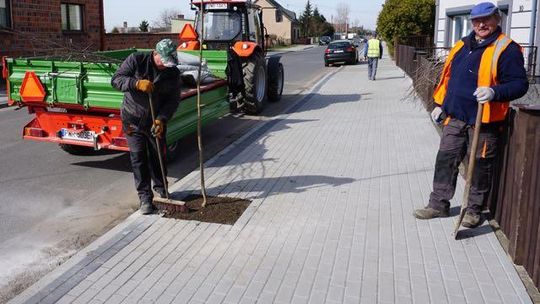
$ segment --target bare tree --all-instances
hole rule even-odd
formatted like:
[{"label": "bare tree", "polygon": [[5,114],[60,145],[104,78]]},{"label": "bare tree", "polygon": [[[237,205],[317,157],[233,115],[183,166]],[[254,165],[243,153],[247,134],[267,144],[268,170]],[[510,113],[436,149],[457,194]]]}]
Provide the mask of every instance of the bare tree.
[{"label": "bare tree", "polygon": [[168,8],[170,9],[166,9],[162,10],[158,18],[152,21],[152,26],[155,28],[160,28],[168,30],[172,29],[171,28],[171,19],[177,18],[179,15],[183,15],[183,14],[180,10],[173,8]]},{"label": "bare tree", "polygon": [[335,23],[339,32],[346,32],[348,28],[350,9],[349,5],[345,3],[339,3],[336,8],[336,12]]}]

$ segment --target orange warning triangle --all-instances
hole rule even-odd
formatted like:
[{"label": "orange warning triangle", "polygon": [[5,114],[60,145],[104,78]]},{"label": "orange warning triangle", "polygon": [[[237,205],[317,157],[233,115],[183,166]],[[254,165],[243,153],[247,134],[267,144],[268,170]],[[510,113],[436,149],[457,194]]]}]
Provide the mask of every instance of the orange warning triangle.
[{"label": "orange warning triangle", "polygon": [[28,71],[30,72],[26,72],[19,92],[21,97],[23,101],[28,102],[40,102],[44,101],[46,93],[42,84],[37,75],[32,71]]},{"label": "orange warning triangle", "polygon": [[193,27],[190,23],[187,23],[183,28],[180,34],[179,35],[179,39],[182,41],[193,41],[198,39],[198,35]]}]

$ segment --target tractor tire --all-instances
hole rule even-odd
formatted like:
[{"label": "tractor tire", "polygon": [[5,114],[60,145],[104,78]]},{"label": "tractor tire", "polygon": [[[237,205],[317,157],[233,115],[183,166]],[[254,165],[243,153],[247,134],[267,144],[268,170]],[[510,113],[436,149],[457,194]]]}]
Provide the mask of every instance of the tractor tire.
[{"label": "tractor tire", "polygon": [[276,102],[280,100],[282,95],[284,84],[284,69],[282,63],[278,63],[269,67],[268,76],[268,100],[271,102]]},{"label": "tractor tire", "polygon": [[94,148],[92,147],[82,146],[67,144],[58,144],[61,149],[69,154],[73,155],[82,156],[87,156],[96,155],[98,151],[94,150]]},{"label": "tractor tire", "polygon": [[243,65],[243,69],[245,90],[245,97],[243,110],[246,114],[253,115],[259,114],[263,109],[267,93],[267,80],[266,75],[265,60],[261,53],[257,53],[248,58]]}]

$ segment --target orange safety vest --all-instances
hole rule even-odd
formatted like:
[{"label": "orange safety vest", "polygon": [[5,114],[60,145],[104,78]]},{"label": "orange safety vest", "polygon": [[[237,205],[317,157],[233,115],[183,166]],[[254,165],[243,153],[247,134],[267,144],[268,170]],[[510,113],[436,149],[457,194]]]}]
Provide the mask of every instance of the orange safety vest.
[{"label": "orange safety vest", "polygon": [[[482,55],[479,67],[477,87],[490,87],[498,84],[497,75],[497,66],[499,58],[502,53],[512,41],[512,40],[505,35],[501,33],[496,40],[485,49]],[[460,39],[451,50],[444,65],[440,81],[433,94],[435,103],[442,105],[444,101],[447,91],[448,83],[451,76],[450,74],[451,64],[456,53],[464,46],[464,42]],[[499,101],[495,102],[485,102],[482,115],[482,123],[487,123],[499,121],[503,121],[508,113],[509,101]]]}]

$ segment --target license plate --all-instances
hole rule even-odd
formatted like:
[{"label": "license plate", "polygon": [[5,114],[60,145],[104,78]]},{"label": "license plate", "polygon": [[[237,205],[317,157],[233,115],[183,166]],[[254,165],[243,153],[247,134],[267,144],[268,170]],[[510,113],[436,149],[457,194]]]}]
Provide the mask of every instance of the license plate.
[{"label": "license plate", "polygon": [[206,4],[206,9],[226,9],[228,8],[226,3],[208,3],[210,4]]},{"label": "license plate", "polygon": [[336,50],[335,53],[342,53],[345,51],[341,50]]},{"label": "license plate", "polygon": [[67,129],[64,128],[60,130],[61,139],[65,139],[74,140],[88,142],[93,142],[95,134],[95,132],[93,131],[74,131]]}]

